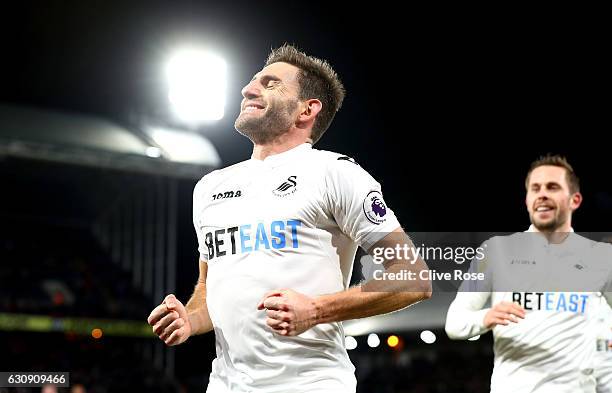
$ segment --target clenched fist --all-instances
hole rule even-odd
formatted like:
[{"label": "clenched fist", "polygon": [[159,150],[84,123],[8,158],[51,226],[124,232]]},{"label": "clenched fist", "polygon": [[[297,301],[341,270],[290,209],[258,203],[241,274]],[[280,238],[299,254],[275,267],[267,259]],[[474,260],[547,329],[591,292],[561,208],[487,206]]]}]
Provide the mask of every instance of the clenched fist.
[{"label": "clenched fist", "polygon": [[154,333],[169,346],[177,345],[186,341],[190,336],[192,331],[187,312],[184,305],[172,294],[165,297],[163,302],[152,311],[147,321],[153,328]]},{"label": "clenched fist", "polygon": [[257,306],[258,310],[262,310],[266,309],[267,320],[267,324],[275,332],[284,336],[296,336],[316,325],[317,315],[317,308],[314,299],[290,289],[282,289],[268,292]]}]

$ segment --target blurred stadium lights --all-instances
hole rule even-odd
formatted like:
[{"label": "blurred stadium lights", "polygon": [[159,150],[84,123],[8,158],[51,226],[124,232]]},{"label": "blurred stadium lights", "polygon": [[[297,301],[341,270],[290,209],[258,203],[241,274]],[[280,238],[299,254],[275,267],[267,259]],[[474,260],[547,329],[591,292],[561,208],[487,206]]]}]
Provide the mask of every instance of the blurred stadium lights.
[{"label": "blurred stadium lights", "polygon": [[103,328],[104,334],[108,336],[129,337],[155,338],[151,328],[146,322],[129,320],[94,319],[87,318],[59,317],[53,317],[45,315],[37,315],[6,313],[0,313],[0,331],[48,332],[62,332],[80,335],[93,335],[95,329],[99,329],[101,334]]},{"label": "blurred stadium lights", "polygon": [[[209,140],[196,133],[176,129],[148,126],[143,126],[143,130],[153,141],[158,147],[156,153],[162,154],[173,161],[184,163],[196,163],[216,167],[220,165],[221,161],[219,156],[216,150]],[[150,147],[146,149],[146,154],[150,157],[155,157],[149,154],[155,151]]]},{"label": "blurred stadium lights", "polygon": [[99,339],[103,336],[103,332],[102,329],[98,328],[94,328],[91,334],[94,339]]},{"label": "blurred stadium lights", "polygon": [[[211,141],[201,134],[185,128],[179,129],[157,127],[160,123],[153,118],[141,117],[131,119],[129,128],[97,116],[58,112],[50,110],[0,104],[0,156],[4,156],[74,164],[81,166],[118,169],[179,178],[200,179],[203,174],[220,166],[221,160]],[[66,291],[60,290],[65,304],[71,301]],[[56,288],[50,287],[47,291],[57,292]],[[166,120],[162,124],[169,124]]]},{"label": "blurred stadium lights", "polygon": [[427,344],[431,344],[435,343],[436,339],[436,335],[431,331],[429,330],[425,330],[421,332],[420,335],[421,340]]},{"label": "blurred stadium lights", "polygon": [[396,348],[399,344],[400,341],[398,336],[394,335],[392,335],[388,337],[387,341],[387,345],[392,348]]},{"label": "blurred stadium lights", "polygon": [[345,345],[347,350],[351,350],[356,349],[358,344],[355,338],[351,336],[346,336],[345,339]]},{"label": "blurred stadium lights", "polygon": [[467,340],[469,341],[477,341],[480,337],[480,335],[478,335],[473,337],[472,337]]},{"label": "blurred stadium lights", "polygon": [[368,347],[374,348],[378,347],[380,344],[380,339],[378,335],[374,333],[370,333],[372,334],[369,334],[367,340],[367,344],[370,346]]},{"label": "blurred stadium lights", "polygon": [[225,61],[221,58],[206,51],[194,49],[184,49],[171,56],[166,68],[166,75],[168,83],[168,97],[174,112],[180,120],[192,125],[196,125],[208,121],[220,120],[224,115],[227,69]]}]

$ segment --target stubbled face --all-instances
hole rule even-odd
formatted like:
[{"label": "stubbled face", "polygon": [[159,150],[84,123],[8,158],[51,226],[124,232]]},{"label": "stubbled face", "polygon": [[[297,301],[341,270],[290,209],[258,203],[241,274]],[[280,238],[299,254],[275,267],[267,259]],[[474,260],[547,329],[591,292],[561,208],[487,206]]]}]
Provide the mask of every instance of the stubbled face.
[{"label": "stubbled face", "polygon": [[555,231],[563,227],[566,223],[571,222],[571,214],[579,205],[580,201],[573,197],[577,195],[570,192],[566,177],[566,169],[561,167],[545,165],[535,168],[530,175],[527,190],[526,203],[530,218],[531,223],[540,231]]},{"label": "stubbled face", "polygon": [[241,106],[241,111],[235,122],[236,130],[247,137],[256,144],[264,144],[269,142],[288,131],[295,122],[299,113],[298,108],[299,85],[297,80],[298,68],[287,63],[278,62],[265,67],[242,89],[243,100]]}]

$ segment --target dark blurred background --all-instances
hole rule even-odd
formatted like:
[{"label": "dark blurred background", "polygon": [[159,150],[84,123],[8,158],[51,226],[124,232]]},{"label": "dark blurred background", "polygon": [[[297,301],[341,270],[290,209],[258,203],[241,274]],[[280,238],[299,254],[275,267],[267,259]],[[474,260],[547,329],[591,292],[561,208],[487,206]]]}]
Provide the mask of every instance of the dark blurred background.
[{"label": "dark blurred background", "polygon": [[[331,128],[315,147],[351,155],[381,183],[387,201],[408,231],[522,231],[530,224],[524,206],[524,178],[530,162],[546,152],[566,154],[582,181],[585,202],[575,216],[574,228],[584,231],[609,231],[612,214],[612,190],[609,144],[609,60],[605,54],[601,23],[577,12],[558,15],[549,10],[416,9],[373,3],[350,3],[340,9],[324,3],[258,2],[61,2],[26,3],[3,11],[2,87],[0,91],[0,171],[2,182],[0,213],[0,330],[0,371],[70,370],[74,383],[83,383],[89,392],[132,391],[204,391],[214,352],[213,334],[191,338],[187,345],[165,350],[143,325],[151,309],[170,291],[186,302],[197,279],[197,247],[191,219],[192,191],[197,179],[215,167],[233,164],[250,157],[251,143],[233,130],[243,87],[262,66],[270,49],[288,42],[332,64],[346,85],[347,97]],[[357,335],[358,348],[349,352],[356,366],[360,392],[487,392],[492,363],[491,335],[474,342],[450,342],[438,323],[427,327],[438,337],[434,344],[425,344],[414,327],[378,332],[383,342],[377,349],[366,346],[366,335]],[[226,59],[228,72],[225,114],[221,120],[197,126],[181,123],[170,111],[162,68],[173,50],[186,43],[210,49]],[[199,161],[177,158],[146,130],[153,126],[194,134],[213,152]],[[389,334],[399,335],[401,345],[390,349],[384,342]]]}]

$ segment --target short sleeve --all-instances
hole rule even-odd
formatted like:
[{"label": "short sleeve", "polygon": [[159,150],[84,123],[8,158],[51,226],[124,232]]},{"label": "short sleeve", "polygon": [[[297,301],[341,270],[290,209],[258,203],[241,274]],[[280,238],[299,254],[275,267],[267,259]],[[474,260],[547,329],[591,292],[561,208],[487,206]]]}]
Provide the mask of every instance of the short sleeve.
[{"label": "short sleeve", "polygon": [[326,173],[326,194],[328,207],[342,232],[367,250],[386,235],[401,226],[396,217],[384,200],[380,184],[366,171],[352,160],[347,157],[339,157],[335,160],[332,160],[328,165]]},{"label": "short sleeve", "polygon": [[199,255],[200,260],[204,261],[208,261],[208,247],[206,246],[204,234],[202,230],[203,226],[203,217],[201,217],[203,209],[204,196],[203,193],[203,183],[204,179],[201,179],[196,185],[194,189],[193,196],[193,222],[197,238]]}]

